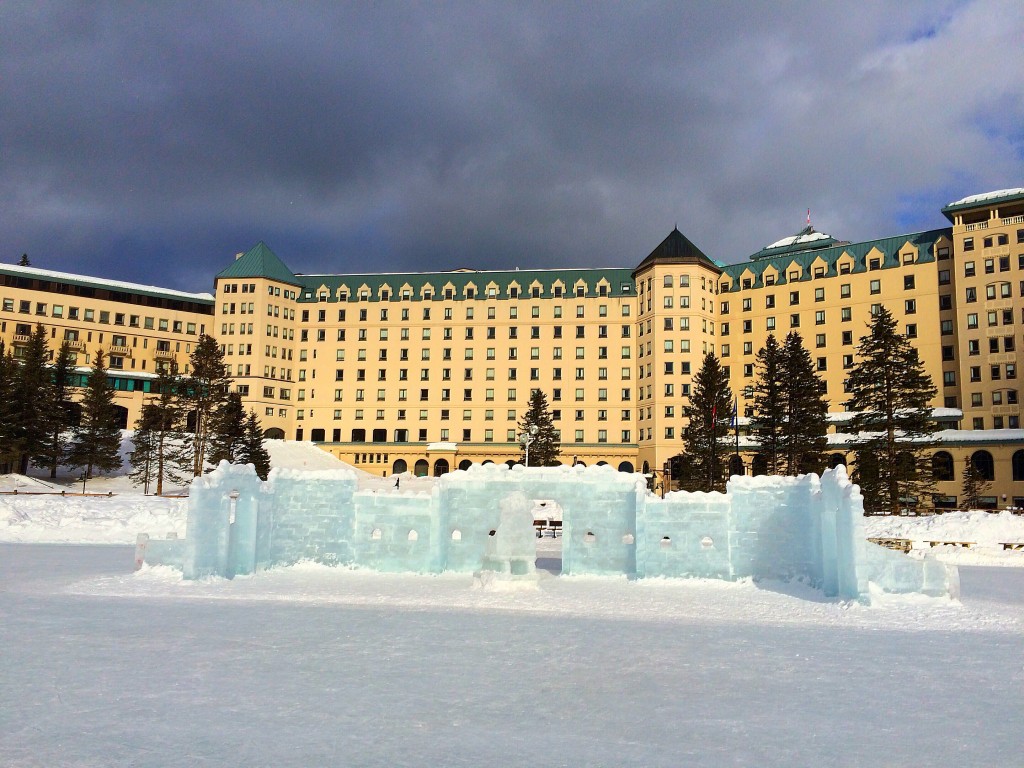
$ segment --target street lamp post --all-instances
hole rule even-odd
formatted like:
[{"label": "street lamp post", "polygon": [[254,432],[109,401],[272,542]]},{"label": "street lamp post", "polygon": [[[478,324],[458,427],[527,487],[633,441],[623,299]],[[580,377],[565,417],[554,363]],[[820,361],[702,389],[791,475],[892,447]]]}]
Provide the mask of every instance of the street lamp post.
[{"label": "street lamp post", "polygon": [[524,464],[527,468],[529,465],[529,446],[536,440],[536,436],[539,430],[538,426],[534,424],[529,426],[529,428],[518,436],[518,440],[524,447],[525,453]]}]

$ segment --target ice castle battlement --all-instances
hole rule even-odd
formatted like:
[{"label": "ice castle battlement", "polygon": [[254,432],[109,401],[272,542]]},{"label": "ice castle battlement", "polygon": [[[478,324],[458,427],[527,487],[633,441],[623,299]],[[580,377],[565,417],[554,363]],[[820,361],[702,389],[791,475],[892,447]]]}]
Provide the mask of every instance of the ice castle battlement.
[{"label": "ice castle battlement", "polygon": [[[306,559],[389,572],[476,572],[497,560],[494,537],[502,522],[502,508],[521,499],[554,501],[563,511],[562,573],[576,575],[625,575],[632,578],[691,577],[726,579],[802,579],[820,587],[827,596],[867,601],[872,582],[885,591],[956,595],[957,571],[928,556],[921,560],[871,544],[864,539],[862,497],[842,468],[799,477],[732,477],[725,494],[675,492],[660,498],[648,492],[643,475],[621,473],[608,466],[537,467],[477,465],[442,476],[430,493],[359,491],[356,474],[348,470],[273,470],[267,482],[260,481],[252,467],[223,464],[208,475],[193,481],[185,540],[157,541],[141,535],[136,561],[179,566],[186,579],[245,574]],[[522,552],[500,551],[502,563],[522,562],[535,556],[535,542],[514,538]]]}]

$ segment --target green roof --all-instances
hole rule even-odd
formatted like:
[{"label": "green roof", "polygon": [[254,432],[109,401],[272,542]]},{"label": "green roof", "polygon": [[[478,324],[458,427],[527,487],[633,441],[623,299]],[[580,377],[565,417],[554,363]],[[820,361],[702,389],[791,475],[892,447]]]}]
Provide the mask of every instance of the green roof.
[{"label": "green roof", "polygon": [[741,276],[748,270],[753,274],[752,287],[758,288],[763,286],[763,274],[771,266],[777,271],[776,285],[788,283],[789,268],[794,265],[801,267],[801,280],[812,279],[807,268],[820,258],[826,264],[826,277],[838,274],[837,262],[846,253],[853,258],[852,274],[868,271],[867,254],[875,248],[883,254],[882,268],[899,266],[898,252],[908,241],[917,249],[919,262],[931,262],[935,260],[934,243],[942,237],[952,238],[952,228],[938,229],[856,243],[840,244],[825,248],[754,260],[726,266],[722,273],[732,279],[731,290],[738,290]]},{"label": "green roof", "polygon": [[838,240],[824,233],[819,233],[809,224],[794,236],[785,239],[776,244],[766,246],[756,253],[750,256],[750,260],[756,260],[805,251],[812,250],[819,250],[831,246],[841,244]]},{"label": "green roof", "polygon": [[540,285],[540,296],[546,298],[553,298],[555,283],[561,283],[564,298],[575,297],[575,285],[581,281],[586,284],[586,297],[599,296],[598,285],[602,280],[607,282],[607,296],[612,297],[632,296],[634,292],[631,270],[624,268],[568,268],[566,269],[478,271],[466,270],[419,273],[362,273],[334,275],[297,275],[293,283],[300,285],[299,301],[318,301],[318,290],[323,286],[327,289],[328,301],[337,301],[338,291],[343,285],[348,291],[347,301],[357,301],[359,292],[365,285],[369,292],[369,301],[381,301],[381,289],[389,290],[388,301],[400,299],[403,288],[409,288],[412,299],[420,299],[422,290],[429,284],[432,288],[432,300],[443,300],[445,288],[450,284],[454,299],[467,300],[466,287],[475,286],[474,300],[487,298],[487,288],[492,282],[496,288],[496,298],[509,299],[512,285],[518,285],[520,297],[529,296],[531,287],[536,283]]},{"label": "green roof", "polygon": [[273,252],[264,242],[260,241],[249,250],[240,256],[229,266],[216,275],[218,279],[253,278],[266,278],[294,285],[300,285],[295,275]]}]

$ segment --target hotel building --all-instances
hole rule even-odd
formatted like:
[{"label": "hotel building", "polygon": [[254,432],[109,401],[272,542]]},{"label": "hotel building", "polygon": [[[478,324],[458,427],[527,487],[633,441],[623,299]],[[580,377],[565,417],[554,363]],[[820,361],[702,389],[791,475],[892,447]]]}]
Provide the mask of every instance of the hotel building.
[{"label": "hotel building", "polygon": [[234,384],[270,436],[312,441],[343,460],[372,472],[441,473],[476,462],[518,461],[517,427],[535,387],[544,391],[561,437],[561,459],[659,473],[682,448],[683,408],[705,353],[715,353],[727,368],[739,411],[739,455],[733,471],[758,472],[744,428],[751,413],[756,354],[769,335],[799,331],[828,390],[831,464],[849,459],[851,437],[843,433],[846,376],[873,313],[885,305],[917,348],[938,390],[933,411],[942,428],[933,453],[938,495],[921,506],[956,507],[966,455],[992,481],[985,505],[1024,507],[1024,432],[1020,425],[1017,347],[1024,339],[1024,188],[967,197],[942,209],[952,226],[853,244],[810,228],[765,247],[740,263],[723,265],[675,229],[634,268],[341,274],[296,274],[262,242],[239,256],[214,277],[214,294],[190,294],[26,267],[0,265],[0,338],[18,354],[38,321],[48,328],[52,350],[67,338],[85,367],[98,347],[106,350],[125,425],[133,423],[158,366],[175,359],[183,371],[198,334],[208,332],[220,341]]}]

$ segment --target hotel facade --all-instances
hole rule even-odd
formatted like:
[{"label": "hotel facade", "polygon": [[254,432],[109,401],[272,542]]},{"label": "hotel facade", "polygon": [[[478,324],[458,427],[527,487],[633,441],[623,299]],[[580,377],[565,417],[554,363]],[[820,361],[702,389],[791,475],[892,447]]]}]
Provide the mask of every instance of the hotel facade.
[{"label": "hotel facade", "polygon": [[808,227],[732,265],[715,261],[675,229],[634,268],[568,269],[314,275],[294,272],[262,242],[238,256],[214,277],[214,294],[192,294],[28,267],[0,264],[0,337],[18,356],[38,322],[46,326],[52,351],[69,340],[83,379],[97,349],[105,350],[124,426],[132,426],[161,366],[174,362],[186,373],[190,352],[202,332],[219,339],[235,387],[271,437],[313,441],[342,460],[374,473],[440,474],[475,462],[519,460],[518,426],[534,388],[546,393],[566,462],[606,463],[627,471],[661,472],[682,448],[683,408],[704,355],[713,352],[727,369],[738,404],[737,445],[731,471],[759,472],[745,428],[751,414],[756,354],[768,337],[799,331],[828,390],[831,465],[850,459],[853,437],[844,433],[847,371],[856,363],[856,344],[880,306],[889,309],[918,352],[939,393],[932,404],[940,429],[933,455],[937,494],[920,507],[956,508],[966,456],[991,480],[985,507],[1024,507],[1024,434],[1020,422],[1017,345],[1024,344],[1024,188],[967,197],[943,208],[949,227],[863,242],[844,242]]}]

